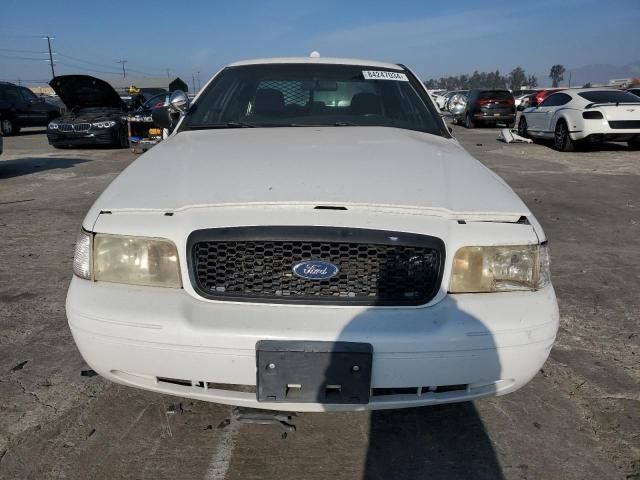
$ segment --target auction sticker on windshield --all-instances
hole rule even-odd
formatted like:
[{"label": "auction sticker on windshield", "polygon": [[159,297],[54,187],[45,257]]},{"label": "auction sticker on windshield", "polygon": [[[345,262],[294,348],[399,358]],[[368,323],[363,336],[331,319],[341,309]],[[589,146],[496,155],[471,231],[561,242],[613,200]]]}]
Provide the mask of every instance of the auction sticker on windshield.
[{"label": "auction sticker on windshield", "polygon": [[390,71],[362,71],[364,79],[371,80],[385,80],[404,81],[408,81],[407,76],[403,73],[394,72]]}]

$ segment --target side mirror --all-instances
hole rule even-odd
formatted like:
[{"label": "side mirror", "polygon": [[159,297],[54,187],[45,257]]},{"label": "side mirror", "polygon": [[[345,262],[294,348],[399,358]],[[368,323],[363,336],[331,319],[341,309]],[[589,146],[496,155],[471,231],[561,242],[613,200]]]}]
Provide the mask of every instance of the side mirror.
[{"label": "side mirror", "polygon": [[186,113],[189,107],[190,101],[188,97],[184,92],[180,90],[175,90],[171,95],[169,101],[169,105],[171,109],[175,112]]},{"label": "side mirror", "polygon": [[155,125],[161,128],[169,129],[173,127],[173,117],[168,107],[163,106],[152,109],[152,120]]}]

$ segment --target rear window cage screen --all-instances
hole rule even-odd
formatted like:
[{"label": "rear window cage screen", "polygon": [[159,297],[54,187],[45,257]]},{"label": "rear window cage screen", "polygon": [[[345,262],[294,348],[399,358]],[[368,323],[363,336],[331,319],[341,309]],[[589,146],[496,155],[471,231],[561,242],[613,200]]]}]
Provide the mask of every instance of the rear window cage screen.
[{"label": "rear window cage screen", "polygon": [[289,105],[293,104],[301,106],[307,106],[310,99],[310,93],[308,89],[303,88],[303,82],[294,80],[267,80],[259,82],[258,89],[271,89],[278,90],[283,93],[285,105]]}]

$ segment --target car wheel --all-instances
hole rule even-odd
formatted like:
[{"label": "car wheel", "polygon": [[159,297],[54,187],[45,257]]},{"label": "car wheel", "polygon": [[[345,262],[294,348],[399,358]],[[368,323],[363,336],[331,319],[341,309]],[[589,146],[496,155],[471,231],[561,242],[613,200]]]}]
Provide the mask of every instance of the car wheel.
[{"label": "car wheel", "polygon": [[526,119],[523,115],[521,117],[518,124],[518,135],[525,138],[528,138],[527,123]]},{"label": "car wheel", "polygon": [[465,128],[469,129],[473,129],[475,126],[475,124],[471,117],[469,113],[468,112],[465,116],[464,124]]},{"label": "car wheel", "polygon": [[566,152],[572,152],[575,148],[573,141],[571,140],[566,122],[563,120],[557,121],[556,127],[554,133],[554,141],[553,143],[556,150]]},{"label": "car wheel", "polygon": [[8,119],[3,119],[1,123],[0,124],[0,129],[2,130],[2,134],[5,136],[17,135],[19,133],[20,129],[20,128],[16,126],[12,120]]},{"label": "car wheel", "polygon": [[128,134],[127,128],[123,127],[120,131],[119,140],[119,146],[122,148],[127,148],[129,147]]},{"label": "car wheel", "polygon": [[514,128],[516,123],[515,120],[511,122],[507,122],[506,124],[507,128],[512,129]]}]

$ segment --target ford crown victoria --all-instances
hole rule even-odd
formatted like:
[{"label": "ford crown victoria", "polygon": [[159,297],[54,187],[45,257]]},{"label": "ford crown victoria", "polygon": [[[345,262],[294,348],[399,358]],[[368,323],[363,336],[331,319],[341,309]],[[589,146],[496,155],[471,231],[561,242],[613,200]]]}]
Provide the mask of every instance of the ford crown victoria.
[{"label": "ford crown victoria", "polygon": [[167,106],[153,112],[159,126],[174,129],[168,139],[135,161],[105,190],[87,214],[76,244],[74,272],[66,303],[70,329],[83,358],[100,375],[115,382],[152,391],[232,405],[290,411],[318,411],[398,408],[461,401],[513,392],[532,380],[547,358],[558,330],[558,308],[550,277],[546,236],[537,220],[506,183],[468,154],[451,135],[422,83],[404,66],[390,63],[314,57],[243,61],[228,66],[214,76],[190,106],[186,95],[175,91]]}]

